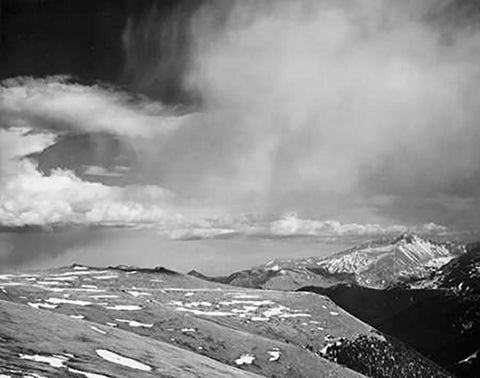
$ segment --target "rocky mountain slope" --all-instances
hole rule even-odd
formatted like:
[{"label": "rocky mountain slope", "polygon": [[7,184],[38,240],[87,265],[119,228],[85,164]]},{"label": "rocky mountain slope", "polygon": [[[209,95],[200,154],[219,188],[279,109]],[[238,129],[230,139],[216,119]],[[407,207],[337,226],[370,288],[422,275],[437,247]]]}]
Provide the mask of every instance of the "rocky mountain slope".
[{"label": "rocky mountain slope", "polygon": [[5,377],[27,376],[42,377],[147,377],[153,376],[198,377],[258,376],[279,377],[359,377],[365,374],[372,376],[450,376],[447,372],[398,341],[385,336],[340,308],[327,297],[311,293],[258,290],[235,287],[204,281],[163,269],[140,269],[121,267],[100,269],[81,266],[67,268],[0,275],[0,376]]},{"label": "rocky mountain slope", "polygon": [[405,342],[460,377],[476,377],[480,368],[480,361],[478,354],[480,350],[480,245],[467,245],[467,252],[454,259],[427,277],[406,282],[396,287],[385,290],[367,288],[352,284],[334,286],[329,288],[307,287],[300,289],[326,295],[347,311],[382,331]]},{"label": "rocky mountain slope", "polygon": [[437,269],[465,252],[465,246],[455,243],[439,243],[423,239],[413,233],[407,233],[395,238],[384,238],[371,242],[322,258],[315,258],[276,260],[271,261],[266,264],[233,274],[227,277],[206,277],[195,271],[189,273],[200,278],[238,286],[284,290],[290,290],[309,285],[327,287],[343,283],[354,283],[365,287],[376,288],[384,288],[394,286],[406,281],[417,280],[431,276]]}]

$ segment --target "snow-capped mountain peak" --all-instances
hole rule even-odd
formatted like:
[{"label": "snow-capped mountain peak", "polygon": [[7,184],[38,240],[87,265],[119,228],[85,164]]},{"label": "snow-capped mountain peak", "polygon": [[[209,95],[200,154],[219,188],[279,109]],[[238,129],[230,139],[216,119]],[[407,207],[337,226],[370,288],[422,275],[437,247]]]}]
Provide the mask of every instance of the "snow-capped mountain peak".
[{"label": "snow-capped mountain peak", "polygon": [[356,283],[370,287],[385,287],[399,282],[408,277],[425,275],[432,269],[442,266],[449,262],[457,254],[447,244],[439,243],[424,239],[413,233],[405,233],[394,239],[377,241],[359,246],[322,259],[316,263],[319,270],[332,275],[338,274],[349,275]]}]

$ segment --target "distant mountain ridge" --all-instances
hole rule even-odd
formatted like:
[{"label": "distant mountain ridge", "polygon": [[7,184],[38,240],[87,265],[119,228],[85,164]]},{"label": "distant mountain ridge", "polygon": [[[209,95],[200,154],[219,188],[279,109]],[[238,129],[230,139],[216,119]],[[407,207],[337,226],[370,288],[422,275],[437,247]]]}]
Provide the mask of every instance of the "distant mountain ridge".
[{"label": "distant mountain ridge", "polygon": [[326,257],[314,257],[298,259],[291,259],[273,260],[263,265],[239,272],[234,273],[227,277],[208,277],[196,272],[189,273],[201,278],[238,286],[286,290],[296,289],[302,286],[311,285],[326,287],[342,283],[353,283],[365,287],[381,289],[394,286],[408,281],[421,279],[431,276],[434,272],[457,256],[465,253],[465,245],[458,243],[447,242],[443,243],[426,240],[413,233],[405,233],[397,237],[378,239]]}]

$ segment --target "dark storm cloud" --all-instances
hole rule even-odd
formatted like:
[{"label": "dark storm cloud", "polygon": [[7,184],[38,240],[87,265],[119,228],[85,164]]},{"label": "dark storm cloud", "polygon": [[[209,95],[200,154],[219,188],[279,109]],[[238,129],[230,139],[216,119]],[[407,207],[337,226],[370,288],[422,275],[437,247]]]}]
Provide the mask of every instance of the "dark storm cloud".
[{"label": "dark storm cloud", "polygon": [[0,5],[0,79],[21,75],[33,75],[38,76],[64,74],[78,75],[86,80],[116,80],[123,67],[123,55],[120,37],[133,2],[125,0],[106,1],[86,0],[82,1],[70,0],[51,0],[43,1],[21,0],[3,0]]}]

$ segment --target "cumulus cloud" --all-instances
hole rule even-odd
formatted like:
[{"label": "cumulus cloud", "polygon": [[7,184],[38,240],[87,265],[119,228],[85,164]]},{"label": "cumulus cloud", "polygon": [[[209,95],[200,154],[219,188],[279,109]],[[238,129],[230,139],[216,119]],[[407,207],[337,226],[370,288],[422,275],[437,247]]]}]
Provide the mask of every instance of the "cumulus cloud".
[{"label": "cumulus cloud", "polygon": [[154,186],[140,186],[132,185],[124,187],[108,186],[94,182],[83,181],[71,171],[63,169],[54,169],[47,176],[38,170],[35,161],[27,158],[28,154],[42,151],[54,143],[56,139],[55,135],[49,133],[35,132],[25,129],[0,129],[0,150],[2,154],[0,193],[0,223],[5,226],[16,227],[28,225],[45,226],[60,224],[100,224],[123,225],[145,223],[174,224],[182,218],[172,208],[173,194],[167,190]]}]

